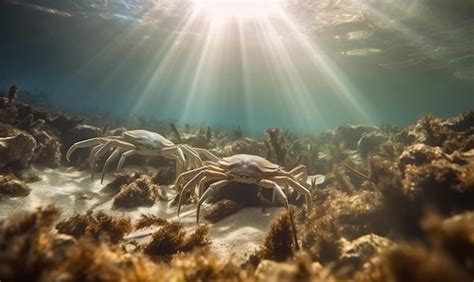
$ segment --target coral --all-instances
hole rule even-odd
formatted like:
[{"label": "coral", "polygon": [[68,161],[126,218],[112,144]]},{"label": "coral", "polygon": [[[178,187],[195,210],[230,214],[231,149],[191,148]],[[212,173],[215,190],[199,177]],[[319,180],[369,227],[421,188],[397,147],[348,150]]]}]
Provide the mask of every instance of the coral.
[{"label": "coral", "polygon": [[6,174],[8,175],[0,175],[0,197],[3,195],[11,197],[23,197],[29,195],[29,194],[31,190],[25,183],[14,176],[10,174]]},{"label": "coral", "polygon": [[204,218],[212,223],[215,223],[228,216],[237,213],[242,207],[240,204],[234,201],[228,199],[224,199],[216,203],[212,206],[208,208],[206,213],[204,216]]},{"label": "coral", "polygon": [[143,175],[140,177],[135,179],[130,183],[126,185],[122,186],[120,191],[114,198],[113,202],[113,206],[116,207],[132,208],[142,206],[149,206],[153,205],[156,199],[160,198],[158,185],[152,183],[150,177]]},{"label": "coral", "polygon": [[95,240],[106,239],[110,240],[113,244],[119,242],[124,236],[132,230],[132,225],[130,219],[125,217],[113,218],[102,212],[96,212],[88,211],[88,213],[75,215],[68,219],[57,224],[56,227],[59,233],[71,235],[77,238],[87,237]]}]

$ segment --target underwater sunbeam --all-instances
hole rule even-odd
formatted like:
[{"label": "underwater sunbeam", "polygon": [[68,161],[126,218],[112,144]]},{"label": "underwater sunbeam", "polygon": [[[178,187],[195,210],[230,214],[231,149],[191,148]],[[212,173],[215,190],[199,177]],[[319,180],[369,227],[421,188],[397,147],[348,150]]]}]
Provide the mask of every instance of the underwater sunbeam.
[{"label": "underwater sunbeam", "polygon": [[279,7],[280,1],[278,0],[202,0],[195,0],[195,9],[214,20],[220,21],[224,21],[230,18],[235,18],[262,17],[269,16],[276,13]]}]

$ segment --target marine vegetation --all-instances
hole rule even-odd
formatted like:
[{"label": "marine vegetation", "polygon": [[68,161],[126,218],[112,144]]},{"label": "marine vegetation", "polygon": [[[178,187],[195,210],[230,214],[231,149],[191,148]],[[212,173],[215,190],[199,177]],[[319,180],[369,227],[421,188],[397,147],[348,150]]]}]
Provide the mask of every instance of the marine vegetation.
[{"label": "marine vegetation", "polygon": [[[428,115],[406,128],[345,125],[318,135],[303,135],[280,129],[269,129],[261,138],[245,136],[242,131],[172,125],[144,120],[120,124],[129,128],[145,128],[163,133],[163,138],[182,148],[200,147],[217,156],[214,162],[198,162],[190,152],[181,164],[199,167],[181,174],[173,162],[153,155],[130,156],[122,172],[104,186],[86,195],[97,200],[107,199],[109,206],[100,202],[89,211],[60,210],[43,202],[35,202],[36,195],[44,193],[29,182],[44,168],[55,170],[67,166],[73,171],[89,169],[88,160],[107,166],[100,158],[102,153],[113,153],[116,162],[122,151],[123,133],[138,131],[110,128],[120,122],[74,117],[21,102],[21,92],[17,87],[11,96],[6,95],[0,104],[0,202],[7,207],[24,208],[23,203],[34,203],[40,206],[36,211],[12,214],[0,213],[0,280],[7,281],[105,280],[110,281],[214,281],[218,280],[249,281],[472,281],[474,245],[474,111],[446,119]],[[265,235],[243,265],[230,259],[226,260],[213,246],[221,228],[230,228],[223,219],[247,207],[273,207],[284,204],[283,213],[274,217]],[[205,200],[207,204],[203,217],[213,224],[185,226],[186,218],[174,221],[156,214],[146,213],[137,218],[133,213],[147,208],[154,209],[159,200],[166,201],[173,193],[178,207],[169,207],[173,215],[185,204],[197,201],[198,211]],[[66,162],[67,148],[84,140],[97,146],[92,155],[80,149]],[[79,205],[86,203],[76,193],[67,191],[66,197],[74,197]],[[99,136],[122,136],[110,139]]]}]

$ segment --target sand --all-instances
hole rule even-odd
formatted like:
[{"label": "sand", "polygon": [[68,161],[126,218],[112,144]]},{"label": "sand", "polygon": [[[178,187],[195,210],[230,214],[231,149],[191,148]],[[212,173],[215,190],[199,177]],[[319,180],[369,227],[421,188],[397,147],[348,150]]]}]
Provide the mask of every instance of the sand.
[{"label": "sand", "polygon": [[[31,193],[27,197],[7,198],[1,200],[0,220],[10,219],[21,212],[32,211],[39,207],[53,204],[61,210],[63,219],[78,213],[83,213],[91,209],[95,211],[103,211],[112,216],[126,215],[133,220],[139,219],[140,214],[153,214],[169,220],[177,220],[182,222],[187,230],[191,230],[196,227],[196,220],[195,205],[184,206],[180,218],[177,217],[177,208],[168,206],[167,201],[158,201],[151,207],[142,207],[130,209],[118,209],[112,207],[113,196],[100,190],[113,178],[112,174],[107,175],[103,186],[99,180],[91,182],[90,171],[79,171],[73,168],[44,169],[32,168],[29,172],[40,175],[41,181],[30,183]],[[273,218],[282,208],[270,208],[263,213],[261,208],[248,207],[214,224],[207,223],[203,218],[200,223],[208,224],[212,240],[211,251],[223,259],[231,259],[237,263],[242,263],[262,242]],[[126,238],[146,240],[151,236],[147,236],[154,230],[146,229],[129,234]],[[172,194],[172,190],[166,187],[164,189]]]}]

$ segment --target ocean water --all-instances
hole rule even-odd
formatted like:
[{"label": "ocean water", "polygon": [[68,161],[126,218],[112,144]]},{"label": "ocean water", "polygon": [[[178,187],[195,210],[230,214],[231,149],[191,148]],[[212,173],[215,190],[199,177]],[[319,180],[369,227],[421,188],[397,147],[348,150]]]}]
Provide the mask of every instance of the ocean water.
[{"label": "ocean water", "polygon": [[249,134],[261,134],[268,127],[286,128],[293,131],[315,133],[344,124],[386,124],[407,125],[426,113],[447,117],[474,109],[474,1],[470,0],[397,0],[336,0],[314,1],[292,0],[228,1],[204,0],[200,1],[108,0],[0,0],[0,88],[15,82],[21,89],[21,97],[72,113],[100,115],[106,118],[132,119],[136,117],[187,124],[232,127],[239,127]]}]

